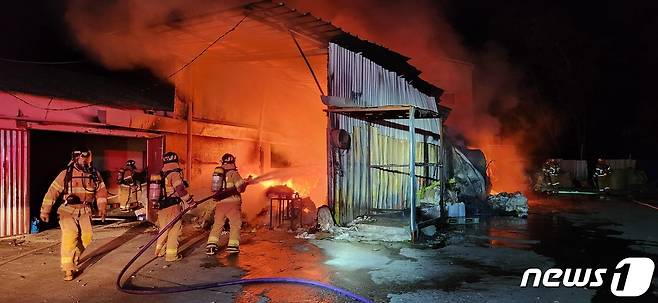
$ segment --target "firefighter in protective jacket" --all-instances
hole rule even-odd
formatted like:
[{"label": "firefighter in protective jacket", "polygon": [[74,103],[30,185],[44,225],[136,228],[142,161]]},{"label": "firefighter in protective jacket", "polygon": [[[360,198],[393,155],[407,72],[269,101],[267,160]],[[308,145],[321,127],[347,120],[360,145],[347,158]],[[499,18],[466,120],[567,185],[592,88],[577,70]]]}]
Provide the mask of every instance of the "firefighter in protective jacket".
[{"label": "firefighter in protective jacket", "polygon": [[544,174],[547,186],[552,189],[556,189],[560,184],[559,180],[560,170],[560,164],[559,160],[555,159],[547,159],[543,165],[542,170]]},{"label": "firefighter in protective jacket", "polygon": [[92,152],[84,147],[74,151],[66,169],[60,172],[49,188],[43,199],[40,214],[40,219],[48,223],[50,214],[53,204],[62,196],[62,205],[58,208],[59,222],[61,229],[61,267],[65,274],[64,280],[69,281],[73,279],[77,268],[80,257],[84,250],[92,242],[92,227],[91,223],[92,205],[96,202],[99,216],[104,220],[106,212],[107,198],[107,191],[104,183],[99,173],[92,165]]},{"label": "firefighter in protective jacket", "polygon": [[[176,217],[182,211],[181,206],[194,207],[194,201],[191,195],[187,191],[187,184],[183,177],[183,172],[179,164],[179,159],[177,154],[173,152],[166,152],[163,157],[164,164],[161,173],[161,193],[160,198],[156,206],[158,210],[158,226],[162,229]],[[165,260],[169,262],[177,261],[182,258],[178,253],[179,238],[181,231],[181,223],[179,220],[174,226],[165,233],[157,240],[155,253],[157,257],[165,256]]]},{"label": "firefighter in protective jacket", "polygon": [[121,210],[127,213],[133,205],[139,202],[141,193],[141,183],[139,179],[135,161],[133,160],[128,160],[122,168],[118,172],[117,181],[119,185],[119,202]]},{"label": "firefighter in protective jacket", "polygon": [[235,157],[230,154],[223,154],[221,161],[222,165],[215,168],[213,175],[212,186],[212,191],[216,193],[221,191],[232,190],[236,190],[234,194],[216,202],[214,220],[208,239],[206,254],[213,255],[217,253],[219,248],[218,246],[219,238],[224,226],[225,219],[229,220],[230,231],[228,244],[226,251],[230,253],[238,253],[239,249],[240,231],[242,223],[241,214],[241,205],[242,201],[240,193],[244,192],[250,180],[250,177],[245,180],[240,175],[237,170]]},{"label": "firefighter in protective jacket", "polygon": [[610,185],[609,187],[610,182],[611,168],[609,164],[603,159],[598,159],[595,167],[593,180],[598,191],[602,192],[610,190]]}]

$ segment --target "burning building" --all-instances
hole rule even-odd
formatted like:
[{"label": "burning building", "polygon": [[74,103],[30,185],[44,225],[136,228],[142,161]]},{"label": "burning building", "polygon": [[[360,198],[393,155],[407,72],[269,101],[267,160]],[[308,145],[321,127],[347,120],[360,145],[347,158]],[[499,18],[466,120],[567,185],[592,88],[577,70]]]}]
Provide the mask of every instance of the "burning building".
[{"label": "burning building", "polygon": [[[270,185],[286,184],[318,205],[329,204],[338,223],[343,224],[376,209],[415,210],[417,189],[432,181],[445,180],[447,172],[442,168],[445,156],[443,126],[450,109],[439,104],[443,90],[421,79],[419,70],[408,63],[408,58],[384,47],[361,39],[319,18],[272,1],[236,1],[202,9],[159,9],[144,17],[115,18],[111,6],[104,11],[88,10],[74,1],[68,15],[79,43],[99,62],[109,69],[148,68],[162,80],[130,81],[125,72],[100,72],[96,69],[82,69],[75,63],[56,65],[9,63],[3,68],[0,125],[2,129],[2,228],[0,236],[28,233],[30,212],[36,213],[48,184],[66,162],[70,148],[83,143],[96,152],[95,164],[103,172],[107,182],[126,159],[135,159],[140,167],[150,172],[159,171],[163,151],[175,151],[182,157],[193,194],[199,197],[209,194],[210,177],[222,152],[236,154],[241,172],[259,174],[278,169],[285,173]],[[247,191],[244,210],[252,214],[265,207],[265,188],[257,192]],[[112,74],[112,82],[99,78],[99,74]],[[417,223],[411,221],[412,232]]]}]

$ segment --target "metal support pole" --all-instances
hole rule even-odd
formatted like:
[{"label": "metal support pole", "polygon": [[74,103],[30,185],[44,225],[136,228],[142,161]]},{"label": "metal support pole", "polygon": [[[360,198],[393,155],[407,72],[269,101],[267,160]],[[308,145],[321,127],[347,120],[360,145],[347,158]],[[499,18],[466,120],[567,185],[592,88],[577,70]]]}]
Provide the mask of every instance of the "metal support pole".
[{"label": "metal support pole", "polygon": [[290,34],[296,46],[308,68],[317,86],[317,87],[323,96],[325,95],[323,90],[312,67],[303,51],[296,38],[294,32],[290,30]]},{"label": "metal support pole", "polygon": [[273,228],[273,210],[274,198],[270,198],[270,212],[269,229],[272,230]]},{"label": "metal support pole", "polygon": [[264,116],[266,101],[267,103],[267,98],[264,98],[260,110],[259,122],[258,135],[257,147],[259,158],[259,172],[261,175],[265,173],[265,154],[263,144],[263,136],[264,120],[265,114]]},{"label": "metal support pole", "polygon": [[425,165],[423,166],[424,174],[424,181],[423,179],[424,184],[422,185],[426,186],[428,185],[427,183],[430,178],[430,167],[428,164],[430,163],[429,156],[429,147],[428,136],[424,134],[423,139],[423,162]]},{"label": "metal support pole", "polygon": [[447,218],[447,212],[445,200],[446,198],[447,176],[447,170],[449,166],[449,163],[447,163],[447,151],[446,140],[444,134],[443,119],[439,119],[439,132],[440,136],[439,143],[440,144],[439,149],[437,152],[437,163],[442,164],[437,168],[439,169],[440,189],[440,201],[439,205],[441,210],[440,215],[441,218]]},{"label": "metal support pole", "polygon": [[334,167],[335,161],[334,149],[331,145],[331,130],[333,127],[333,113],[327,113],[326,145],[327,153],[327,176],[328,180],[327,185],[327,204],[333,213],[335,210],[335,199],[334,195],[335,191],[335,184],[337,176],[336,171]]},{"label": "metal support pole", "polygon": [[193,112],[193,102],[190,98],[187,103],[187,142],[186,151],[187,155],[186,159],[187,159],[185,175],[186,173],[188,180],[191,179],[192,169],[192,134]]},{"label": "metal support pole", "polygon": [[415,171],[416,159],[415,155],[416,151],[415,142],[415,107],[411,107],[409,110],[409,117],[408,121],[409,131],[408,135],[409,147],[409,170],[410,168],[409,177],[409,194],[410,216],[410,229],[412,241],[415,241],[417,237],[416,214],[416,176]]},{"label": "metal support pole", "polygon": [[367,185],[366,200],[368,204],[367,210],[369,214],[373,207],[372,198],[372,178],[371,155],[371,123],[366,123],[367,130],[366,149],[365,148],[366,156],[366,179]]}]

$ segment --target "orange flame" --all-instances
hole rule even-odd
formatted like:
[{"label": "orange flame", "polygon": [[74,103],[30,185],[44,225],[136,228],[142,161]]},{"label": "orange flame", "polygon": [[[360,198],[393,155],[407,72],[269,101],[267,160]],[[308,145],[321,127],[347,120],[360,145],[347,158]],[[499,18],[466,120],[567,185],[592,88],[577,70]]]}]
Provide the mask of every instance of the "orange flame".
[{"label": "orange flame", "polygon": [[[312,184],[306,184],[309,182],[304,182],[304,180],[299,180],[295,181],[292,177],[284,180],[282,179],[274,179],[266,180],[258,182],[258,183],[262,188],[267,189],[271,187],[282,185],[286,186],[292,189],[298,193],[301,197],[305,197],[310,195],[310,191],[312,187]],[[255,174],[249,174],[255,178],[258,176]]]},{"label": "orange flame", "polygon": [[496,194],[500,192],[508,192],[523,191],[528,188],[529,183],[525,175],[525,171],[526,161],[519,148],[523,142],[514,138],[507,138],[504,140],[493,141],[496,136],[482,132],[478,137],[475,143],[484,154],[488,163],[487,168],[487,174],[489,177],[492,185],[491,194]]}]

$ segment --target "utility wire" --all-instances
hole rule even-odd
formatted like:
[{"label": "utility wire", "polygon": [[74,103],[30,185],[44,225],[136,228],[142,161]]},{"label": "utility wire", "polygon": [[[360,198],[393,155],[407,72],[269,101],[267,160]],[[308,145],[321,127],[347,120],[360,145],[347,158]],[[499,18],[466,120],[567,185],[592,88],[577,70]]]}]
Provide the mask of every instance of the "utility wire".
[{"label": "utility wire", "polygon": [[243,23],[249,15],[247,13],[243,18],[238,21],[234,26],[222,34],[218,37],[198,54],[188,62],[182,66],[174,72],[167,76],[167,80],[171,78],[189,66],[209,49],[227,35],[237,29],[237,27]]},{"label": "utility wire", "polygon": [[[242,18],[232,27],[218,37],[198,54],[178,69],[166,77],[169,79],[185,69],[193,63],[214,45],[230,33],[237,29],[237,27],[243,23],[249,15],[247,14]],[[44,107],[31,103],[26,100],[7,90],[3,89],[1,90],[5,92],[25,104],[35,108],[47,111],[64,111],[80,109],[103,104],[102,102],[99,102],[65,108],[54,108]],[[0,58],[0,60],[5,61],[19,63],[44,64],[71,64],[83,61],[67,61],[55,62],[33,61],[23,61],[4,58]]]},{"label": "utility wire", "polygon": [[48,110],[46,110],[44,118],[44,120],[47,120],[48,115],[50,110],[50,106],[54,99],[55,98],[51,96],[51,97],[47,105]]},{"label": "utility wire", "polygon": [[87,104],[78,106],[74,106],[65,108],[52,108],[40,106],[32,103],[7,90],[6,89],[2,89],[4,92],[12,96],[23,103],[32,107],[43,110],[48,111],[65,111],[79,109],[103,104],[99,102]]},{"label": "utility wire", "polygon": [[60,65],[73,64],[82,63],[86,61],[84,60],[61,61],[46,61],[24,60],[15,59],[0,57],[0,61],[3,61],[13,63],[31,64],[46,65]]}]

